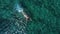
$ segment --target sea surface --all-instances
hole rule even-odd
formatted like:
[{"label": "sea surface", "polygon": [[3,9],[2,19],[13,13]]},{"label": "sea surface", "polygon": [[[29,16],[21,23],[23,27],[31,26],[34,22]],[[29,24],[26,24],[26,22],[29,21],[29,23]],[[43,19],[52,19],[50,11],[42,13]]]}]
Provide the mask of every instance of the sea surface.
[{"label": "sea surface", "polygon": [[[0,0],[0,34],[60,34],[60,0]],[[25,18],[21,11],[22,11],[31,19],[26,20],[26,16]]]}]

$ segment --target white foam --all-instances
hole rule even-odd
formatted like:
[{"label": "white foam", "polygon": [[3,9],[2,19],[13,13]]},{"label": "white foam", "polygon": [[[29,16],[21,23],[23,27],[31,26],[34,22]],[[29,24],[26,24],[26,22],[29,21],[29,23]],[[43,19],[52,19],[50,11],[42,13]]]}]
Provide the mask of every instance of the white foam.
[{"label": "white foam", "polygon": [[16,6],[16,10],[19,12],[23,12],[23,8],[17,4]]}]

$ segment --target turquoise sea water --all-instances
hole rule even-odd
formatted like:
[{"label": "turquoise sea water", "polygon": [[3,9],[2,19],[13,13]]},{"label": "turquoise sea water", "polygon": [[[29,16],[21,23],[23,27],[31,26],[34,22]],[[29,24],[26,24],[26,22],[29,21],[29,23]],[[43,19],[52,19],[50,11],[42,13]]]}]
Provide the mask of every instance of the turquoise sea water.
[{"label": "turquoise sea water", "polygon": [[[60,0],[0,0],[0,34],[60,34]],[[15,5],[17,4],[24,9],[24,12],[33,20],[31,21],[32,20],[27,20],[26,22],[26,20],[22,13],[20,13],[16,10],[16,6]]]}]

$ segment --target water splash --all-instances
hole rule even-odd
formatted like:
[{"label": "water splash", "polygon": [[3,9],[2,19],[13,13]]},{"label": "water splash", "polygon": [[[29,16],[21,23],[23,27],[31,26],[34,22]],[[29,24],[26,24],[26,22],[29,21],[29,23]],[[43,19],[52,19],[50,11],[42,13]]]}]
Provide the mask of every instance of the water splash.
[{"label": "water splash", "polygon": [[23,12],[23,8],[21,7],[22,6],[16,3],[14,7],[16,11],[17,10],[19,12]]}]

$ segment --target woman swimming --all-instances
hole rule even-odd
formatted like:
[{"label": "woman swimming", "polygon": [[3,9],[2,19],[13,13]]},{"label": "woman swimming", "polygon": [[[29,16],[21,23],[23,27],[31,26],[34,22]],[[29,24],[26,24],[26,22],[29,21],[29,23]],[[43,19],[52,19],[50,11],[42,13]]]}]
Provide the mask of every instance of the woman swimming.
[{"label": "woman swimming", "polygon": [[27,22],[27,20],[31,20],[31,19],[24,11],[22,7],[17,4],[16,9],[19,13],[22,13],[26,20]]}]

